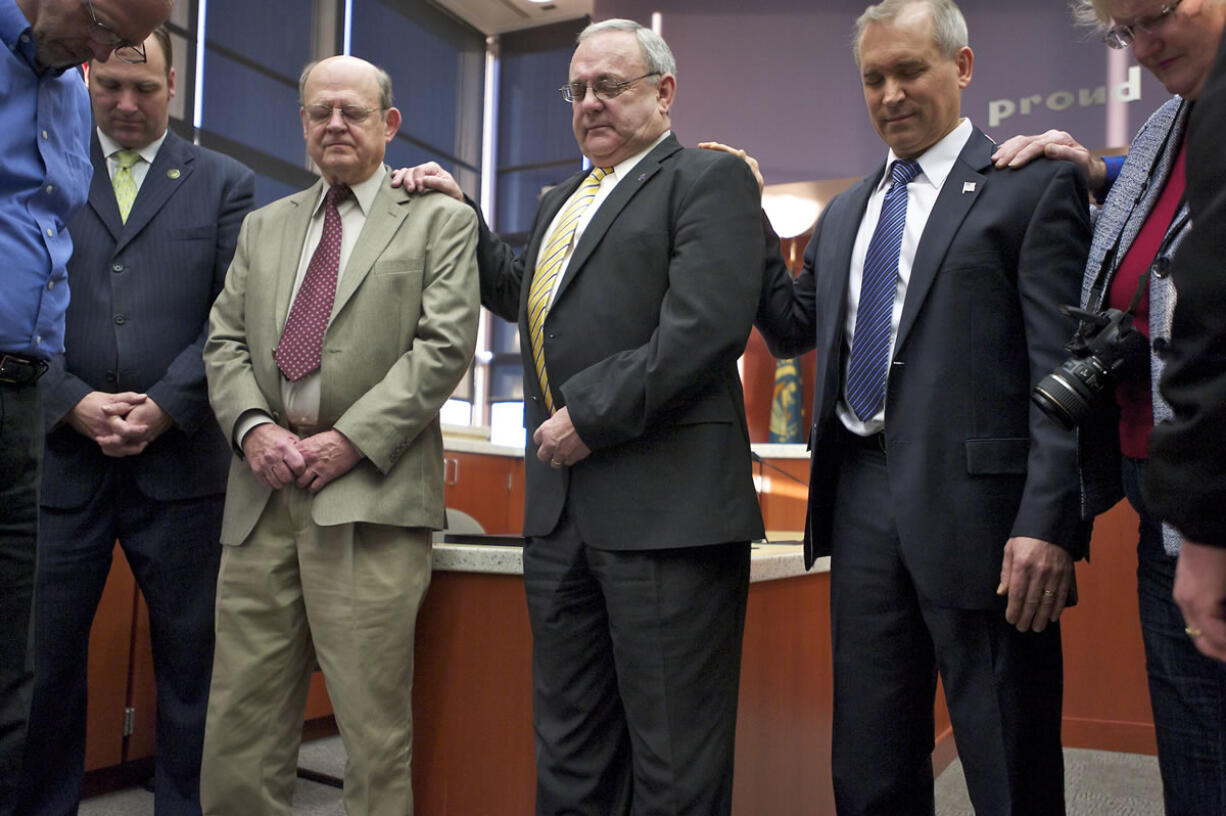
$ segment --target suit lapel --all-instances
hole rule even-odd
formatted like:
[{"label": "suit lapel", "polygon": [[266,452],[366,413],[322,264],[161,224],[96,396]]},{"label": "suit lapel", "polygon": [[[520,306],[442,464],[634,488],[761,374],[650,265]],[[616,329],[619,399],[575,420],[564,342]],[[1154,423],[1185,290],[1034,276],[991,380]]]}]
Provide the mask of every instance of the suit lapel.
[{"label": "suit lapel", "polygon": [[529,292],[540,250],[547,240],[549,229],[555,217],[589,172],[585,171],[575,174],[548,192],[542,202],[539,218],[540,231],[531,238],[524,255],[524,277],[521,283],[519,312],[522,322],[526,328],[527,303]]},{"label": "suit lapel", "polygon": [[896,349],[901,348],[943,263],[951,242],[988,181],[987,177],[979,171],[987,168],[994,145],[988,137],[976,128],[954,164],[939,193],[917,248],[911,271],[895,345]]},{"label": "suit lapel", "polygon": [[279,335],[282,331],[288,314],[294,283],[315,204],[319,201],[324,183],[322,178],[308,189],[289,198],[292,210],[285,222],[280,247],[267,247],[265,251],[279,253],[273,258],[270,267],[278,270],[276,284],[276,323]]},{"label": "suit lapel", "polygon": [[815,295],[816,301],[824,312],[818,319],[819,333],[816,348],[828,350],[837,357],[841,352],[850,276],[852,254],[858,231],[870,198],[885,171],[883,165],[873,176],[867,177],[846,193],[846,206],[837,222],[823,226],[823,241],[827,230],[830,230],[834,248],[829,256],[820,251],[815,263],[821,266],[827,257],[833,259],[832,269],[836,272],[819,276]]},{"label": "suit lapel", "polygon": [[375,262],[387,246],[409,213],[412,199],[402,189],[393,191],[389,181],[385,179],[372,203],[371,208],[338,285],[330,320],[334,319],[370,272]]},{"label": "suit lapel", "polygon": [[156,215],[172,195],[187,181],[194,169],[194,156],[183,141],[169,130],[166,137],[141,185],[128,218],[117,240],[116,252],[121,251]]},{"label": "suit lapel", "polygon": [[555,303],[562,297],[569,284],[582,270],[587,260],[621,212],[639,191],[644,188],[651,178],[658,173],[667,158],[682,148],[674,136],[670,135],[666,138],[632,168],[627,178],[619,179],[617,185],[599,207],[585,228],[578,244],[575,248],[555,296]]},{"label": "suit lapel", "polygon": [[118,241],[124,226],[119,214],[113,187],[107,165],[95,130],[91,139],[91,159],[94,169],[88,197],[88,203],[110,234],[112,240]]}]

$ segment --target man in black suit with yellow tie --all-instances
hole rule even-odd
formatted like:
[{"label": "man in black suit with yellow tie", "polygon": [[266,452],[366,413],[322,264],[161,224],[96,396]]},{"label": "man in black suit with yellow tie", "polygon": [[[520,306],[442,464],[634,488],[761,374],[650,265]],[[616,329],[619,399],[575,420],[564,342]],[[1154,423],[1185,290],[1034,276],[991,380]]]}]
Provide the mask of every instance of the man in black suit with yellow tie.
[{"label": "man in black suit with yellow tie", "polygon": [[[630,20],[607,20],[582,31],[562,94],[572,104],[574,134],[593,168],[564,181],[543,197],[522,259],[482,225],[478,248],[483,304],[507,320],[518,320],[524,357],[525,422],[527,433],[524,574],[532,630],[539,814],[688,814],[706,816],[729,813],[741,644],[749,570],[749,541],[764,534],[752,483],[748,435],[736,362],[748,337],[761,279],[762,241],[756,183],[743,163],[729,156],[682,148],[670,131],[669,114],[676,90],[675,65],[664,39]],[[411,170],[407,185],[463,197],[453,179],[434,164]]]},{"label": "man in black suit with yellow tie", "polygon": [[1089,235],[1085,185],[1071,164],[1044,161],[1013,172],[992,169],[993,142],[960,116],[960,93],[971,81],[973,59],[962,14],[950,0],[890,0],[868,8],[856,23],[855,52],[870,118],[889,151],[886,164],[828,204],[806,251],[804,268],[794,286],[777,263],[770,274],[757,324],[778,356],[818,349],[806,560],[830,554],[834,667],[833,774],[839,816],[932,816],[933,695],[940,672],[972,802],[982,816],[1064,813],[1061,738],[1062,667],[1058,617],[1072,590],[1073,560],[1081,555],[1074,438],[1030,403],[1031,386],[1066,357],[1062,345],[1074,327],[1057,309],[1077,300]]},{"label": "man in black suit with yellow tie", "polygon": [[161,27],[145,41],[147,63],[91,62],[87,78],[97,131],[91,149],[94,173],[87,204],[69,225],[75,251],[67,267],[72,296],[67,315],[65,353],[53,359],[42,384],[47,431],[40,518],[39,561],[35,608],[35,686],[17,816],[66,816],[77,812],[85,749],[87,652],[90,629],[118,538],[149,607],[158,706],[155,806],[158,816],[198,816],[200,755],[213,649],[213,606],[220,549],[219,531],[230,452],[208,404],[201,353],[209,310],[224,281],[241,221],[253,203],[254,174],[237,161],[189,143],[167,129],[169,104],[175,90],[169,34]]}]

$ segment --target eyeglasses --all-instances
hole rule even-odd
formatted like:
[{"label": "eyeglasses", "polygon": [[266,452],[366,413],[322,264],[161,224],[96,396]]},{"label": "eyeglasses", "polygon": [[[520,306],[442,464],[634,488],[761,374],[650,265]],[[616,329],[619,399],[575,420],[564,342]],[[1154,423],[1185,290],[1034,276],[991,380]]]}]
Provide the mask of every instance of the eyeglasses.
[{"label": "eyeglasses", "polygon": [[1111,27],[1104,35],[1104,42],[1110,47],[1116,49],[1125,49],[1133,43],[1135,36],[1135,30],[1139,29],[1151,35],[1156,35],[1164,25],[1171,20],[1175,11],[1183,0],[1176,1],[1163,6],[1157,13],[1136,21],[1130,25],[1118,24]]},{"label": "eyeglasses", "polygon": [[621,81],[606,77],[602,77],[589,84],[581,82],[571,82],[557,89],[567,103],[580,102],[584,99],[589,88],[597,99],[608,101],[624,93],[632,84],[648,77],[659,76],[661,72],[651,72],[629,80]]},{"label": "eyeglasses", "polygon": [[129,43],[118,33],[98,20],[91,0],[82,0],[91,20],[87,25],[87,37],[94,42],[112,49],[115,57],[124,62],[135,64],[143,64],[147,62],[146,50],[143,43]]},{"label": "eyeglasses", "polygon": [[308,118],[314,125],[323,124],[331,121],[334,111],[338,111],[347,125],[359,125],[366,121],[377,108],[363,108],[353,105],[346,105],[337,107],[319,104],[304,107]]}]

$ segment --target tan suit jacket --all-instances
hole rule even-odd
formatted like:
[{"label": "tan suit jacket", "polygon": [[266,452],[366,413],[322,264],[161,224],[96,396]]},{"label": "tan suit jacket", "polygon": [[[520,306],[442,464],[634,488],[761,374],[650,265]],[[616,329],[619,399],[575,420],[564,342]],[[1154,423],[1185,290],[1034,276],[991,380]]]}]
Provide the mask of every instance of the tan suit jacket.
[{"label": "tan suit jacket", "polygon": [[[323,488],[313,500],[312,519],[321,526],[360,522],[438,529],[443,525],[442,443],[438,412],[466,371],[475,347],[479,303],[475,256],[476,220],[471,208],[440,194],[410,195],[383,182],[339,284],[323,350],[320,424],[341,431],[365,456],[353,470]],[[312,211],[323,186],[322,180],[307,190],[277,201],[250,214],[244,222],[226,284],[213,307],[204,355],[210,400],[223,430],[233,441],[236,424],[244,412],[258,408],[285,425],[280,374],[272,357],[289,311],[293,284]],[[223,544],[242,544],[260,517],[271,491],[259,483],[237,449],[230,468],[222,536]]]}]

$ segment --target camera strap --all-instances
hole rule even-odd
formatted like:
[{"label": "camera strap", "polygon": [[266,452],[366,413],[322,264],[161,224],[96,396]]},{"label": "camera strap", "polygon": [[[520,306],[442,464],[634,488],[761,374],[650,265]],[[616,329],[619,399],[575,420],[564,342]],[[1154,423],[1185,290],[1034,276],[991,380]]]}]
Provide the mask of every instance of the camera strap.
[{"label": "camera strap", "polygon": [[1130,317],[1134,317],[1136,309],[1147,287],[1150,275],[1150,269],[1148,266],[1145,271],[1139,276],[1136,289],[1128,307],[1124,312]]}]

